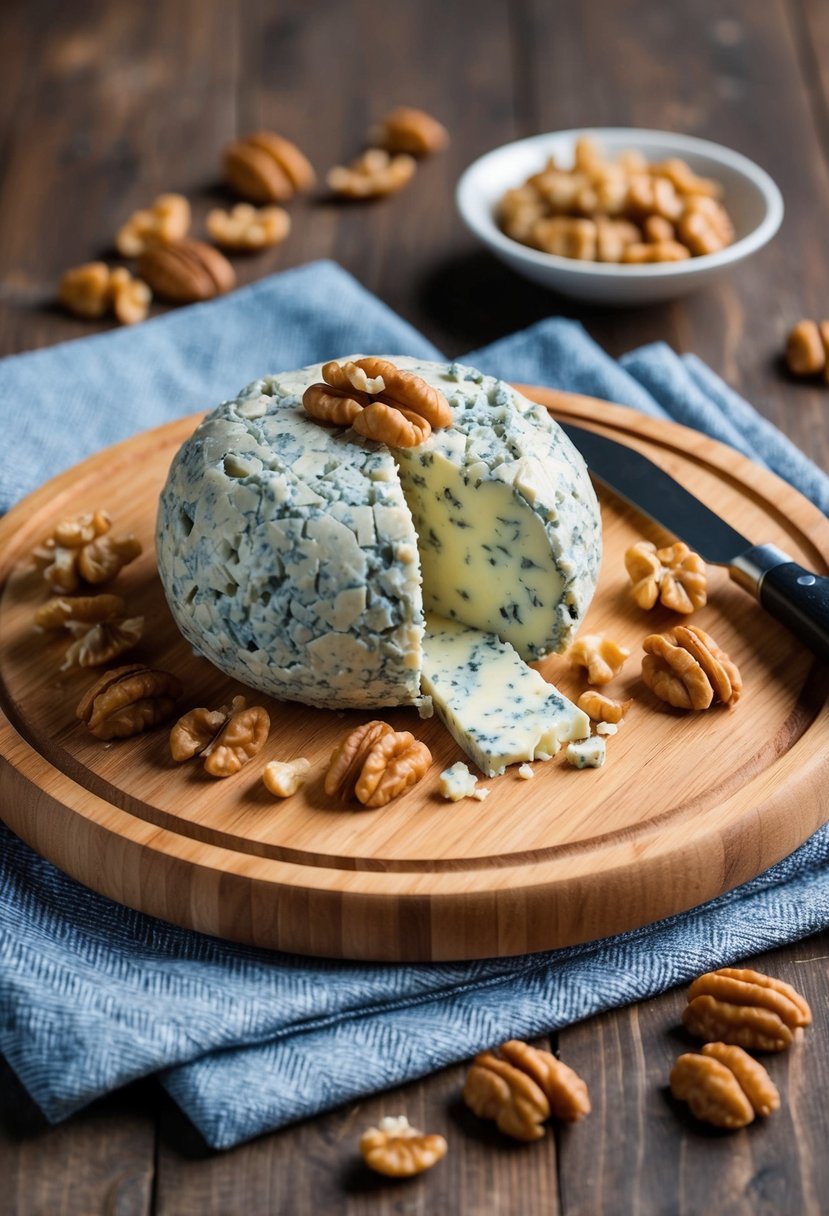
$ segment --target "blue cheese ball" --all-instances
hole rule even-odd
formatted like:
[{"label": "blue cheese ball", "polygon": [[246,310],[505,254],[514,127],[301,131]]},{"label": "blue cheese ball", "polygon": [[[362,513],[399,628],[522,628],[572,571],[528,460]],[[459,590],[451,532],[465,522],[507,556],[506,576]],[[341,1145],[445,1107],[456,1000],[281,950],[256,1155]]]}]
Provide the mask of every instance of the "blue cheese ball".
[{"label": "blue cheese ball", "polygon": [[386,357],[440,389],[449,400],[454,422],[414,449],[388,449],[345,428],[324,427],[301,407],[304,389],[321,379],[321,365],[263,378],[211,412],[176,454],[160,502],[157,530],[158,570],[179,630],[197,651],[229,675],[272,696],[317,706],[371,708],[415,704],[428,713],[428,698],[420,691],[426,611],[496,635],[529,661],[567,648],[585,613],[595,588],[601,551],[599,508],[582,458],[546,410],[498,380],[457,364],[426,363],[392,355]]}]

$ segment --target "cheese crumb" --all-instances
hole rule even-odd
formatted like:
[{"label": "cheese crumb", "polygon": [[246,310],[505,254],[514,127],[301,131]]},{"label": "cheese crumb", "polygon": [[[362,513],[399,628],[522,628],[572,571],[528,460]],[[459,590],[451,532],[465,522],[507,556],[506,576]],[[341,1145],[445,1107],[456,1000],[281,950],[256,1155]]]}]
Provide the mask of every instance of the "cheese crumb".
[{"label": "cheese crumb", "polygon": [[618,730],[618,725],[613,723],[599,721],[595,727],[597,735],[608,736],[616,734]]},{"label": "cheese crumb", "polygon": [[466,797],[474,797],[481,801],[489,795],[490,790],[477,787],[477,779],[464,762],[458,762],[440,774],[439,783],[440,792],[446,800],[458,801]]},{"label": "cheese crumb", "polygon": [[523,764],[518,768],[517,773],[518,777],[525,780],[528,780],[534,777],[534,771],[529,764]]},{"label": "cheese crumb", "polygon": [[598,768],[605,764],[606,752],[606,746],[604,738],[600,736],[595,736],[590,738],[568,744],[566,752],[566,760],[573,766],[580,769],[591,767]]}]

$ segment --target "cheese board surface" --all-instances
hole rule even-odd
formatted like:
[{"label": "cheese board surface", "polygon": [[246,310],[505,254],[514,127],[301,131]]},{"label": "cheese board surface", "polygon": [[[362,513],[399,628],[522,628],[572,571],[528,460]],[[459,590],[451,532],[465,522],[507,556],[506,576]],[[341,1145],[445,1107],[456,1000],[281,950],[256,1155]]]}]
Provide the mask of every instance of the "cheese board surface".
[{"label": "cheese board surface", "polygon": [[[222,704],[246,690],[193,653],[173,625],[155,569],[153,538],[157,499],[173,454],[199,421],[192,416],[140,435],[95,456],[36,491],[0,523],[0,817],[38,852],[90,887],[115,900],[183,926],[255,945],[334,957],[392,960],[458,959],[520,954],[579,942],[640,926],[701,903],[747,880],[792,851],[828,817],[824,793],[829,777],[829,678],[825,669],[718,569],[710,568],[709,603],[694,617],[741,666],[745,688],[737,707],[690,715],[662,706],[639,677],[642,638],[678,622],[666,609],[643,613],[630,598],[622,554],[638,538],[664,543],[671,538],[609,493],[602,493],[604,556],[598,589],[583,630],[607,633],[633,652],[609,694],[634,700],[627,719],[608,743],[605,767],[577,772],[560,756],[535,766],[532,780],[519,779],[515,768],[481,784],[492,789],[487,801],[446,802],[437,791],[439,772],[464,756],[437,718],[421,721],[413,708],[378,713],[326,711],[247,694],[269,709],[273,726],[264,752],[232,779],[212,780],[197,764],[173,765],[164,728],[128,741],[103,745],[78,723],[74,709],[95,672],[59,672],[65,639],[33,632],[32,614],[45,597],[45,584],[29,555],[60,519],[104,506],[118,531],[135,531],[145,550],[112,586],[148,624],[140,646],[121,661],[141,661],[176,672],[186,686],[181,708]],[[696,432],[593,399],[531,387],[525,391],[561,418],[598,429],[643,451],[755,543],[772,542],[815,571],[828,571],[829,520],[781,480]],[[432,749],[434,764],[422,783],[381,810],[343,808],[324,795],[322,778],[331,749],[347,729],[376,715],[412,732]],[[260,782],[264,762],[301,756],[312,761],[312,780],[292,798],[277,802]],[[536,665],[573,700],[585,686],[559,655]]]}]

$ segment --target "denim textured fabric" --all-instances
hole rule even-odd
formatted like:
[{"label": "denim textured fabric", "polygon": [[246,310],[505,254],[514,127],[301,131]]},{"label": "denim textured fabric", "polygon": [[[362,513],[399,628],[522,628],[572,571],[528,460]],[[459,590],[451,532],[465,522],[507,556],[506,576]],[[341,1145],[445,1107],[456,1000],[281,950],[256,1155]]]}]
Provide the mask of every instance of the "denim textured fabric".
[{"label": "denim textured fabric", "polygon": [[[611,939],[524,958],[441,964],[395,965],[328,961],[250,949],[179,929],[111,903],[58,872],[0,825],[0,1049],[46,1117],[57,1122],[97,1096],[138,1077],[154,1073],[212,1146],[221,1148],[439,1067],[509,1037],[552,1031],[602,1010],[654,995],[707,969],[813,933],[829,924],[829,827],[821,830],[790,857],[746,885],[689,913]],[[109,442],[218,401],[260,374],[362,349],[442,358],[433,346],[332,263],[318,263],[269,278],[217,301],[184,309],[137,327],[0,361],[0,408],[5,441],[0,452],[0,508],[6,508],[49,476]],[[614,362],[573,322],[552,319],[461,358],[492,374],[601,396],[705,430],[781,474],[829,511],[829,479],[702,363],[657,343]]]}]

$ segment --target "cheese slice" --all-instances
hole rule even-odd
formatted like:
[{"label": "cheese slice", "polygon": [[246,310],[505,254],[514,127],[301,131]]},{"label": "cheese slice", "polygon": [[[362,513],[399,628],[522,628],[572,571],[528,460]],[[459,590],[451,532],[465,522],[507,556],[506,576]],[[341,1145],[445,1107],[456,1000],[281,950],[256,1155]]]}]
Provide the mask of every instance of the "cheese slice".
[{"label": "cheese slice", "polygon": [[535,670],[523,662],[512,646],[495,636],[453,621],[429,616],[423,644],[423,690],[432,697],[434,708],[460,746],[486,776],[499,775],[508,765],[555,756],[562,743],[590,735],[590,719]]}]

